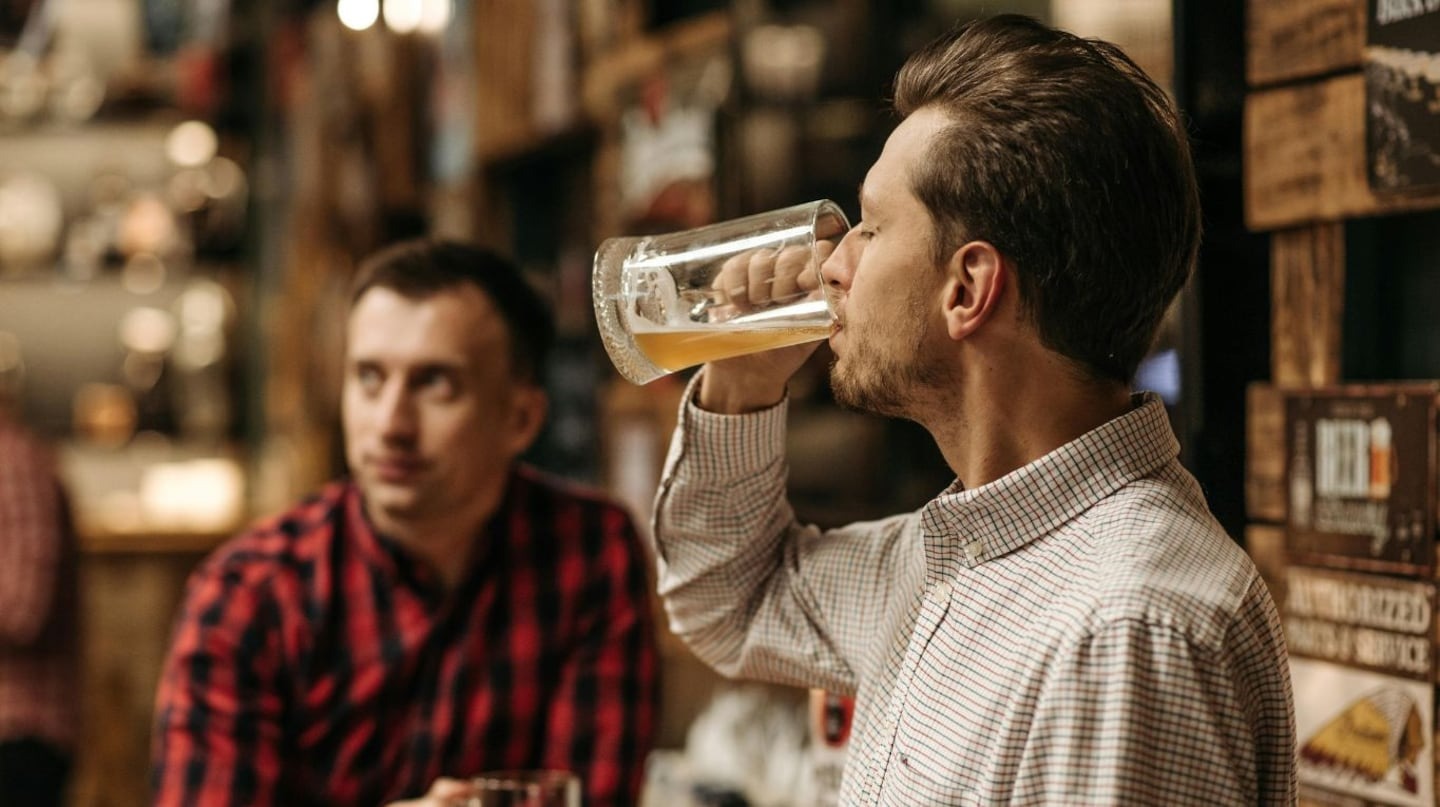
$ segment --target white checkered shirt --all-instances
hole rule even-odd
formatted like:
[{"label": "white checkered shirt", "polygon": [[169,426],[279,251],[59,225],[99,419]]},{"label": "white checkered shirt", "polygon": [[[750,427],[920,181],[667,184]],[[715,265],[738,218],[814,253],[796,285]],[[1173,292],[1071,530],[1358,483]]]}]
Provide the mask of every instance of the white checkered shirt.
[{"label": "white checkered shirt", "polygon": [[656,528],[660,588],[673,627],[701,657],[727,675],[857,694],[855,724],[840,799],[846,805],[1110,804],[1292,804],[1296,799],[1293,703],[1283,637],[1276,609],[1252,563],[1211,516],[1196,481],[1178,463],[1178,446],[1158,397],[1142,396],[1133,410],[993,483],[968,491],[957,483],[917,512],[831,530],[798,524],[785,498],[785,405],[751,415],[723,416],[696,409],[687,393],[657,499]]}]

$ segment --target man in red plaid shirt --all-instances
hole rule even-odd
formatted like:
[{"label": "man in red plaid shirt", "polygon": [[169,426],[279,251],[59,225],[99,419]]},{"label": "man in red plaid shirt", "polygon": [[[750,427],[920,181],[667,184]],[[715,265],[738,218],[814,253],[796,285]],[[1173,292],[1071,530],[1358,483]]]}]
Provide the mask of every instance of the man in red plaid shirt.
[{"label": "man in red plaid shirt", "polygon": [[463,779],[491,769],[563,768],[578,774],[589,806],[635,803],[655,725],[657,663],[643,551],[627,513],[599,496],[548,478],[516,461],[538,435],[545,415],[544,358],[553,337],[550,313],[513,265],[488,252],[452,243],[421,241],[395,246],[368,260],[357,274],[348,322],[342,417],[350,478],[231,541],[205,562],[191,579],[158,693],[152,778],[157,805],[378,805],[411,798],[437,804],[464,791]]},{"label": "man in red plaid shirt", "polygon": [[78,718],[78,642],[74,537],[67,506],[50,451],[8,411],[17,408],[20,364],[17,340],[11,335],[0,331],[0,803],[12,807],[60,806],[69,774]]}]

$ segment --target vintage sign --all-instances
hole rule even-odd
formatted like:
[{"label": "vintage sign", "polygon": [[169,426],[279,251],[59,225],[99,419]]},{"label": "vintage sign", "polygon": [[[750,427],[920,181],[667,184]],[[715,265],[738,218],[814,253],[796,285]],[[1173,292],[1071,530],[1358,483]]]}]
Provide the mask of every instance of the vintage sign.
[{"label": "vintage sign", "polygon": [[1434,804],[1433,715],[1436,584],[1369,574],[1290,566],[1286,571],[1285,597],[1282,608],[1287,645],[1291,656],[1301,783],[1307,788],[1306,801],[1324,804],[1353,804],[1355,799],[1384,804]]},{"label": "vintage sign", "polygon": [[1327,662],[1295,657],[1290,662],[1296,710],[1299,778],[1305,802],[1353,805],[1359,803],[1432,807],[1435,803],[1433,730],[1434,687],[1429,683],[1379,674]]},{"label": "vintage sign", "polygon": [[1376,191],[1440,190],[1440,0],[1369,0],[1365,60],[1367,160],[1371,187]]},{"label": "vintage sign", "polygon": [[1396,386],[1368,386],[1287,392],[1285,404],[1287,504],[1287,549],[1297,563],[1379,572],[1429,576],[1434,571],[1436,507],[1436,398],[1440,385],[1419,383]]},{"label": "vintage sign", "polygon": [[1285,599],[1282,608],[1288,648],[1292,656],[1301,656],[1370,670],[1388,675],[1430,682],[1435,679],[1434,626],[1435,584],[1367,574],[1339,572],[1293,566],[1286,570]]}]

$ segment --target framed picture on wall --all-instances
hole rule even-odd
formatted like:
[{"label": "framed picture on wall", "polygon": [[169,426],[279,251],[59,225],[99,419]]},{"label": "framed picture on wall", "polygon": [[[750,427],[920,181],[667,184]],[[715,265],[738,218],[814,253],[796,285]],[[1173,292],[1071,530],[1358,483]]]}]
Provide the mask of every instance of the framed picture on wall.
[{"label": "framed picture on wall", "polygon": [[1368,7],[1364,72],[1366,92],[1367,164],[1372,189],[1398,192],[1440,189],[1440,2],[1398,2],[1394,0],[1369,0]]}]

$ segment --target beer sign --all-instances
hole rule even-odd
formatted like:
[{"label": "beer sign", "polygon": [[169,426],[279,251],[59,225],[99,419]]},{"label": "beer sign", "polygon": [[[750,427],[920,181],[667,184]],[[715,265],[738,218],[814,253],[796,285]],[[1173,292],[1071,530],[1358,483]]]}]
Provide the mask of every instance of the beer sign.
[{"label": "beer sign", "polygon": [[1292,566],[1288,569],[1283,615],[1290,656],[1297,730],[1299,777],[1305,801],[1322,804],[1374,803],[1408,805],[1435,805],[1434,763],[1435,583]]},{"label": "beer sign", "polygon": [[1287,392],[1285,401],[1287,506],[1287,545],[1293,562],[1365,571],[1430,576],[1435,569],[1436,403],[1440,385],[1427,383],[1379,387],[1351,387]]},{"label": "beer sign", "polygon": [[1298,748],[1298,776],[1303,803],[1339,805],[1378,804],[1432,807],[1435,803],[1433,743],[1434,687],[1417,681],[1395,678],[1303,658],[1291,659]]},{"label": "beer sign", "polygon": [[1434,625],[1435,583],[1291,566],[1286,571],[1285,599],[1282,608],[1288,650],[1290,654],[1378,672],[1383,674],[1429,682],[1435,679],[1434,646]]}]

